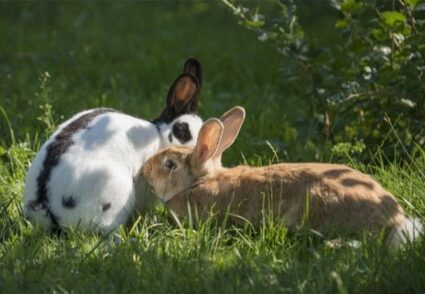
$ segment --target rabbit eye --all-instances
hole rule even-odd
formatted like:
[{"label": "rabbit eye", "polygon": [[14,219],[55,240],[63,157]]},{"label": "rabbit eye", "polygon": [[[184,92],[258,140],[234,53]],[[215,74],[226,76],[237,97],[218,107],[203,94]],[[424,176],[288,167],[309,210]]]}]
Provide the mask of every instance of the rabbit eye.
[{"label": "rabbit eye", "polygon": [[175,169],[176,169],[177,166],[175,162],[169,159],[167,161],[166,159],[165,165],[167,169],[171,171]]}]

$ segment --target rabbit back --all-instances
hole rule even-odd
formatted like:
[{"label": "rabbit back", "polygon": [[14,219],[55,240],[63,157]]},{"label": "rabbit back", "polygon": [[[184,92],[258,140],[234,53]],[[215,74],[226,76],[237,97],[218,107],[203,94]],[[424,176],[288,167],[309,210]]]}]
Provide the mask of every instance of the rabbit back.
[{"label": "rabbit back", "polygon": [[[188,190],[177,195],[167,202],[167,206],[179,215],[187,215],[186,199],[190,202],[202,217],[206,217],[211,209],[222,216],[228,211],[244,218],[255,224],[261,220],[263,210],[270,212],[276,217],[283,217],[287,226],[291,229],[298,226],[306,219],[310,227],[324,232],[333,230],[340,232],[366,230],[378,230],[384,227],[391,227],[399,225],[406,219],[401,207],[390,193],[384,190],[378,183],[368,176],[343,165],[314,163],[302,164],[285,164],[256,168],[244,166],[223,170],[212,177],[204,177]],[[244,222],[239,218],[235,218],[235,222]]]},{"label": "rabbit back", "polygon": [[31,220],[49,229],[57,225],[78,227],[84,230],[96,228],[102,231],[107,231],[124,222],[128,216],[135,201],[134,185],[133,179],[137,172],[139,166],[161,146],[160,137],[156,126],[150,122],[132,117],[110,109],[96,109],[79,113],[61,125],[48,141],[44,144],[34,160],[28,172],[24,197],[24,214]]}]

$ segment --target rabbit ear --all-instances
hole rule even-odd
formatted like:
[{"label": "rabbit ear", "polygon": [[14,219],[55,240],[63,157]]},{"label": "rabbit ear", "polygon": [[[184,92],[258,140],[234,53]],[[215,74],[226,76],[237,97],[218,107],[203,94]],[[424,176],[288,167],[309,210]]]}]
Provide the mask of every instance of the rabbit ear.
[{"label": "rabbit ear", "polygon": [[194,58],[190,58],[185,61],[183,69],[183,73],[189,73],[194,76],[197,80],[200,86],[202,85],[203,77],[203,73],[201,65],[199,61]]},{"label": "rabbit ear", "polygon": [[220,121],[222,122],[224,127],[223,134],[216,153],[214,156],[215,158],[220,157],[223,152],[233,144],[238,135],[244,121],[245,117],[245,112],[244,108],[240,106],[236,106],[226,112],[220,117]]},{"label": "rabbit ear", "polygon": [[167,108],[174,110],[178,114],[186,113],[191,103],[196,99],[199,89],[199,85],[195,77],[188,73],[184,73],[178,77],[170,88],[169,92],[167,96]]},{"label": "rabbit ear", "polygon": [[197,95],[193,101],[190,105],[189,110],[191,112],[195,112],[197,111],[198,101],[198,96],[200,95],[201,87],[202,87],[203,75],[202,67],[199,61],[194,58],[188,58],[184,64],[183,71],[183,73],[188,73],[195,77],[198,82],[198,86],[199,90],[198,89]]},{"label": "rabbit ear", "polygon": [[156,123],[161,122],[169,123],[177,117],[183,114],[187,113],[191,113],[195,111],[197,103],[196,102],[198,96],[199,90],[199,84],[195,77],[189,73],[183,73],[176,79],[170,88],[167,97],[167,104],[166,108],[162,111],[159,117],[152,122]]},{"label": "rabbit ear", "polygon": [[206,121],[201,128],[198,135],[197,143],[195,147],[191,157],[191,161],[194,166],[198,166],[202,165],[212,157],[213,157],[216,152],[220,142],[223,132],[223,124],[219,119],[215,118],[211,118]]}]

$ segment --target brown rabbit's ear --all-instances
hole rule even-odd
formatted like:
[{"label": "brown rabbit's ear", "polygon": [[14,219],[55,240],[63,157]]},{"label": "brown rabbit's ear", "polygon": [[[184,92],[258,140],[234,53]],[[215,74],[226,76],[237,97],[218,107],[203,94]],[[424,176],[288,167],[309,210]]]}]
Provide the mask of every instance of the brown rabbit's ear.
[{"label": "brown rabbit's ear", "polygon": [[224,127],[222,123],[219,119],[215,118],[211,118],[206,121],[201,128],[199,132],[198,137],[197,143],[192,154],[191,159],[192,165],[197,166],[201,165],[214,156],[218,148],[220,141],[222,137]]},{"label": "brown rabbit's ear", "polygon": [[226,112],[220,117],[220,121],[222,122],[224,127],[223,134],[216,153],[213,157],[219,157],[225,150],[231,146],[237,137],[244,121],[245,117],[245,109],[240,106],[236,106]]}]

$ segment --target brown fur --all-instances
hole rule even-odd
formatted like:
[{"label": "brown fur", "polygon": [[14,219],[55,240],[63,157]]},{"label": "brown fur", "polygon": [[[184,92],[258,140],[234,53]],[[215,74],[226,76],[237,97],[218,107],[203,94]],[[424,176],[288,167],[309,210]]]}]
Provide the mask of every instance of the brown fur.
[{"label": "brown fur", "polygon": [[[157,196],[166,202],[166,206],[178,216],[183,217],[188,215],[188,207],[204,220],[212,212],[222,219],[228,213],[232,214],[230,220],[238,224],[244,223],[243,218],[255,225],[259,223],[264,212],[272,214],[276,218],[282,218],[289,228],[295,228],[307,219],[309,227],[324,232],[334,231],[339,233],[363,231],[377,231],[383,228],[394,229],[401,226],[406,220],[403,210],[394,197],[369,176],[343,165],[314,163],[285,163],[262,167],[239,166],[232,168],[222,168],[221,163],[221,153],[233,143],[243,122],[244,112],[240,107],[227,112],[221,122],[216,118],[208,120],[201,129],[195,149],[181,146],[172,146],[159,152],[146,162],[142,173],[155,190]],[[166,164],[170,159],[173,163],[173,169],[168,168]],[[224,131],[230,124],[230,131]],[[213,132],[212,128],[216,128],[217,132]]]},{"label": "brown fur", "polygon": [[[383,189],[379,184],[370,177],[346,166],[334,164],[306,163],[295,164],[285,163],[262,167],[240,166],[228,169],[222,168],[214,174],[197,177],[190,172],[190,148],[179,146],[172,146],[159,153],[145,164],[144,175],[154,187],[165,187],[173,196],[167,199],[166,206],[178,216],[183,217],[188,215],[188,202],[192,212],[196,211],[203,220],[213,211],[222,219],[227,212],[243,217],[255,225],[260,221],[263,211],[272,213],[274,217],[282,217],[289,228],[298,227],[306,216],[309,226],[322,232],[334,230],[341,232],[349,232],[362,230],[375,231],[385,227],[393,227],[401,224],[405,218],[403,210],[391,194]],[[158,166],[165,157],[172,157],[181,159],[182,166],[170,176],[165,170],[152,168],[152,166]],[[241,218],[233,217],[233,221],[240,224],[244,222]],[[307,199],[309,204],[308,212],[305,208]],[[160,191],[155,192],[161,196]]]},{"label": "brown fur", "polygon": [[[260,221],[263,211],[270,212],[276,217],[283,217],[288,227],[293,228],[299,226],[304,218],[307,218],[309,226],[322,232],[333,230],[340,232],[349,232],[363,230],[375,231],[385,227],[391,227],[399,225],[404,219],[404,212],[392,195],[369,177],[343,165],[321,164],[279,164],[261,168],[254,168],[246,166],[239,166],[235,168],[222,170],[213,177],[204,177],[195,182],[190,189],[180,192],[168,201],[165,205],[179,216],[186,216],[189,202],[192,212],[196,210],[202,218],[206,218],[211,210],[216,213],[222,218],[227,211],[233,214],[243,217],[255,225]],[[237,223],[243,223],[242,219],[237,217],[232,219]],[[308,200],[310,205],[306,212],[306,204]]]}]

